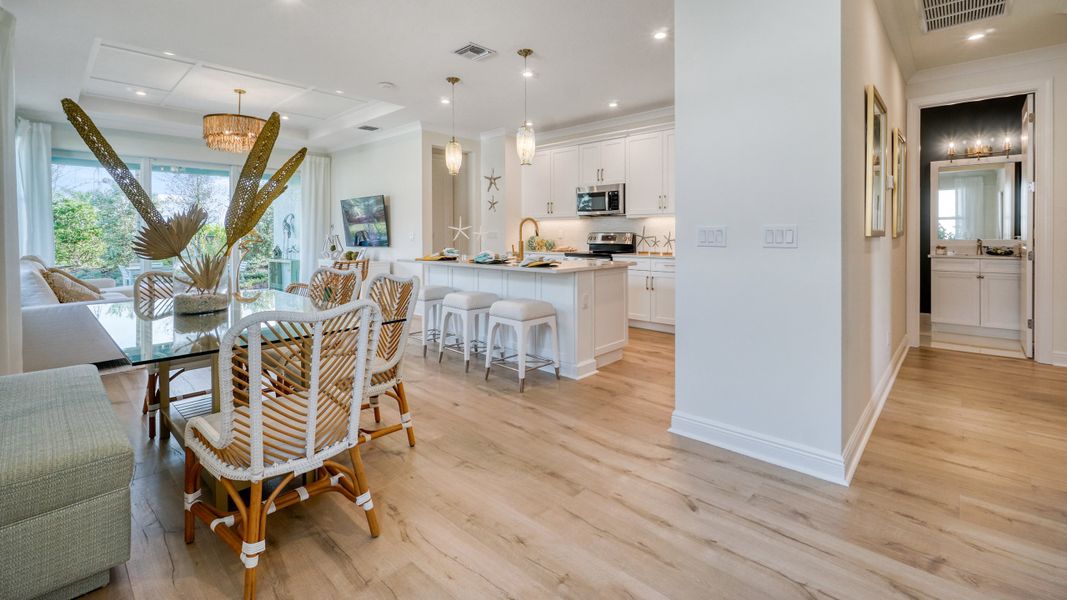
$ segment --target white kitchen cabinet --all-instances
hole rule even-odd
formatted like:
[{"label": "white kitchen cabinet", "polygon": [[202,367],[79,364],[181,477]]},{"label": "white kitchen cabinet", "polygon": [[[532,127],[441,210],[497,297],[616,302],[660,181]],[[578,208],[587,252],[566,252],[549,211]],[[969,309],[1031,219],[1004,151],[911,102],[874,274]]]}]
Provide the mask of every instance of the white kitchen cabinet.
[{"label": "white kitchen cabinet", "polygon": [[626,211],[628,216],[643,216],[673,214],[674,160],[674,131],[670,130],[634,135],[627,138],[626,157],[627,186],[626,191]]},{"label": "white kitchen cabinet", "polygon": [[550,165],[550,194],[547,217],[577,217],[577,196],[576,191],[580,184],[580,147],[574,146],[551,150]]},{"label": "white kitchen cabinet", "polygon": [[1017,259],[996,259],[981,257],[931,257],[931,322],[935,329],[971,335],[990,335],[1000,337],[1009,337],[1018,333],[1020,320],[1020,265]]},{"label": "white kitchen cabinet", "polygon": [[551,183],[551,165],[550,158],[551,152],[546,151],[536,153],[532,164],[521,167],[521,183],[523,215],[538,218],[544,218],[550,215]]},{"label": "white kitchen cabinet", "polygon": [[675,325],[675,274],[658,271],[652,271],[650,280],[651,290],[651,322],[669,325]]},{"label": "white kitchen cabinet", "polygon": [[651,329],[673,333],[675,322],[675,262],[673,258],[627,257],[617,257],[617,260],[624,260],[632,262],[628,275],[628,299],[630,326]]},{"label": "white kitchen cabinet", "polygon": [[626,182],[626,137],[610,140],[580,145],[580,185],[589,186],[611,183]]},{"label": "white kitchen cabinet", "polygon": [[651,321],[651,307],[652,297],[650,293],[650,273],[646,270],[636,270],[631,266],[628,275],[628,316],[630,320]]}]

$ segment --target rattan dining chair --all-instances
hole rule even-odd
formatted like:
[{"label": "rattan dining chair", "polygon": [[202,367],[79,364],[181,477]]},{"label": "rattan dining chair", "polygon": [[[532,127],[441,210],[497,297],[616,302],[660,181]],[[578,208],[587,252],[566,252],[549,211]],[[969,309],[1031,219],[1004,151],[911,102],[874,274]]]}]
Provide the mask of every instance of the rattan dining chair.
[{"label": "rattan dining chair", "polygon": [[[244,599],[255,597],[257,563],[265,550],[267,515],[325,492],[338,492],[364,510],[372,537],[378,537],[379,527],[358,448],[360,411],[370,383],[369,366],[379,341],[382,313],[373,302],[359,300],[324,311],[308,313],[273,311],[252,314],[238,321],[223,337],[218,358],[220,368],[233,372],[220,383],[221,412],[189,419],[185,433],[185,543],[194,542],[196,518],[204,523],[239,555],[244,567]],[[226,513],[201,500],[200,480],[201,469],[207,470],[227,492],[237,510]],[[315,473],[315,481],[286,491],[293,479],[305,473]],[[233,482],[250,482],[247,497],[239,494]],[[307,357],[301,362],[275,362],[276,357],[295,356]],[[352,468],[331,459],[347,451]],[[265,481],[278,480],[272,491],[264,492]],[[279,385],[274,376],[281,372],[286,374],[284,385]]]},{"label": "rattan dining chair", "polygon": [[326,268],[320,268],[313,273],[308,283],[290,283],[285,292],[309,297],[314,305],[321,310],[345,304],[358,296],[362,278],[358,271]]},{"label": "rattan dining chair", "polygon": [[375,358],[371,364],[371,380],[367,403],[363,408],[373,410],[375,423],[381,424],[380,395],[386,395],[397,401],[400,414],[400,422],[372,430],[362,429],[362,442],[403,430],[407,432],[409,446],[415,446],[415,438],[412,417],[402,379],[402,366],[411,323],[419,291],[420,281],[418,277],[404,277],[386,274],[380,274],[373,277],[365,288],[363,297],[376,303],[383,312],[383,326]]},{"label": "rattan dining chair", "polygon": [[[135,278],[133,288],[135,313],[143,319],[152,320],[172,314],[175,283],[172,273],[157,271],[146,271]],[[160,404],[158,374],[155,369],[149,367],[142,413],[148,415],[148,429],[150,439],[156,436],[158,411]],[[204,395],[211,392],[206,389],[184,394],[171,399],[180,400]],[[169,376],[169,382],[192,369],[181,368],[173,371]],[[192,366],[193,370],[209,364]]]},{"label": "rattan dining chair", "polygon": [[352,260],[335,260],[332,265],[332,268],[338,270],[359,270],[363,280],[367,280],[369,272],[369,259],[356,259]]}]

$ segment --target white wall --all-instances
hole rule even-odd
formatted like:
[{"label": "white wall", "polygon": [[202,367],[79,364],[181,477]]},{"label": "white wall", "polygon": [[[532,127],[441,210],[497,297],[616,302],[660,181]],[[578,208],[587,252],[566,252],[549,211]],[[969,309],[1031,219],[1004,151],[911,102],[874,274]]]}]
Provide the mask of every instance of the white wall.
[{"label": "white wall", "polygon": [[18,259],[18,227],[15,176],[14,142],[15,112],[13,69],[13,56],[15,19],[10,13],[0,8],[0,375],[22,372],[22,331],[21,320]]},{"label": "white wall", "polygon": [[[390,240],[390,247],[370,249],[371,256],[376,260],[392,260],[417,257],[423,254],[424,226],[422,159],[422,132],[415,129],[406,133],[332,154],[332,187],[335,198],[331,201],[332,221],[336,233],[342,233],[340,199],[382,194],[386,197]],[[427,228],[433,224],[425,219]],[[432,235],[428,230],[426,236]]]},{"label": "white wall", "polygon": [[[1045,167],[1038,156],[1038,202],[1048,200],[1051,216],[1051,233],[1050,256],[1044,257],[1045,265],[1051,264],[1051,323],[1042,323],[1038,314],[1037,326],[1051,332],[1051,362],[1067,367],[1067,169],[1063,166],[1067,151],[1067,44],[1028,52],[917,72],[908,80],[907,93],[909,100],[964,91],[990,89],[1010,89],[1020,93],[1032,90],[1035,84],[1050,84],[1051,98],[1037,97],[1036,126],[1039,135],[1051,123],[1051,138],[1044,147],[1052,147],[1052,162]],[[1039,251],[1034,266],[1040,270],[1043,258]],[[1041,219],[1041,206],[1037,206],[1036,217]],[[1036,146],[1042,145],[1039,137]]]},{"label": "white wall", "polygon": [[[843,401],[842,436],[847,450],[846,463],[858,458],[896,368],[906,351],[906,242],[904,237],[892,238],[890,194],[887,190],[887,231],[884,237],[866,238],[864,234],[865,205],[865,84],[874,84],[887,107],[890,135],[895,127],[906,133],[906,106],[904,81],[888,37],[873,0],[848,0],[843,3],[842,93],[843,145],[843,316]],[[909,149],[918,154],[917,138]],[[890,138],[886,152],[890,157],[892,145]],[[918,213],[908,217],[917,220]]]},{"label": "white wall", "polygon": [[[842,338],[842,93],[841,0],[796,1],[678,0],[675,4],[677,173],[678,270],[676,407],[671,430],[827,478],[840,478]],[[761,248],[762,224],[797,224],[800,248],[789,250]],[[729,247],[695,248],[697,226],[726,225]]]}]

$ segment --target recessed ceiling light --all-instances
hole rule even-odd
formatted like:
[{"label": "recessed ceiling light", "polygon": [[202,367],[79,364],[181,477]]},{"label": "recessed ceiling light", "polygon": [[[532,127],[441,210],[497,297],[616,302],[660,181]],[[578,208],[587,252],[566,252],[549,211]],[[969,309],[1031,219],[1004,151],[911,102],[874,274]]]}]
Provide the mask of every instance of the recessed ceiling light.
[{"label": "recessed ceiling light", "polygon": [[163,54],[167,56],[175,56],[175,53],[170,51],[164,51]]},{"label": "recessed ceiling light", "polygon": [[608,107],[611,108],[617,108],[619,105],[618,101],[611,101],[608,103]]},{"label": "recessed ceiling light", "polygon": [[386,81],[382,81],[377,84],[379,88],[386,89],[392,89],[396,87],[394,83],[392,82]]},{"label": "recessed ceiling light", "polygon": [[147,92],[141,90],[137,90],[136,92],[135,90],[135,95],[140,96],[147,96]]},{"label": "recessed ceiling light", "polygon": [[523,76],[528,78],[533,77],[534,73],[530,70],[529,69],[525,69],[522,73]]},{"label": "recessed ceiling light", "polygon": [[442,97],[440,100],[441,104],[450,104],[450,99],[447,97]]},{"label": "recessed ceiling light", "polygon": [[281,118],[283,120],[289,120],[289,116],[285,115],[282,115]]},{"label": "recessed ceiling light", "polygon": [[345,93],[341,90],[335,90],[335,93],[338,94],[343,94]]},{"label": "recessed ceiling light", "polygon": [[967,38],[968,41],[974,41],[979,40],[985,37],[987,35],[983,32],[980,32],[969,35]]},{"label": "recessed ceiling light", "polygon": [[654,32],[652,37],[657,40],[662,40],[668,37],[668,33],[666,30],[661,30]]}]

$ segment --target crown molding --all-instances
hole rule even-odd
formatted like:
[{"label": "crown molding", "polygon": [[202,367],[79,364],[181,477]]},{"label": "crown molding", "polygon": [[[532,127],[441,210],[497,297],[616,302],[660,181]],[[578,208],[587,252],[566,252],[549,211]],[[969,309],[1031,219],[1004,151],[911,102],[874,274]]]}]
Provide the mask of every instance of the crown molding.
[{"label": "crown molding", "polygon": [[559,140],[589,136],[597,133],[630,129],[640,125],[647,125],[663,123],[672,123],[674,119],[674,105],[596,121],[588,122],[568,127],[545,131],[538,134],[538,142],[551,143]]},{"label": "crown molding", "polygon": [[1067,59],[1067,44],[1060,44],[1021,52],[931,68],[915,72],[907,82],[909,85],[939,80],[959,76],[973,75],[993,70],[1016,68],[1022,65],[1051,61]]}]

